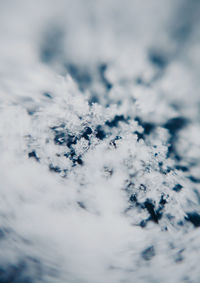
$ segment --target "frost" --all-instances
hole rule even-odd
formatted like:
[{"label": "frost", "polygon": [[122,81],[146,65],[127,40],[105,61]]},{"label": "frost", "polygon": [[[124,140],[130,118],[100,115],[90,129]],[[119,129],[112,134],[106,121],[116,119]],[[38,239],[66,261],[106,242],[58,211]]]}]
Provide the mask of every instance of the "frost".
[{"label": "frost", "polygon": [[0,146],[1,150],[0,169],[1,182],[0,197],[0,282],[83,282],[87,283],[154,282],[198,282],[200,275],[198,263],[200,215],[200,182],[199,169],[200,165],[199,92],[199,63],[198,53],[199,19],[197,15],[200,8],[198,1],[165,1],[161,4],[154,0],[142,2],[137,0],[113,1],[57,1],[46,0],[39,4],[23,0],[18,3],[0,3],[0,34],[2,43],[0,47]]}]

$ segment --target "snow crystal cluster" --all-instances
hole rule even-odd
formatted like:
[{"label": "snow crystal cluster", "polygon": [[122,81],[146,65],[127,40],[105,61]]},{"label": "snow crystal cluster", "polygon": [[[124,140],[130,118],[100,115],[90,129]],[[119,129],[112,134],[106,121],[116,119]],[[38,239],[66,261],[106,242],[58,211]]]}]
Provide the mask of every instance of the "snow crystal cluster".
[{"label": "snow crystal cluster", "polygon": [[38,283],[42,282],[57,283],[200,283],[200,90],[200,2],[196,0],[143,0],[70,0],[16,1],[0,1],[0,147],[1,151],[0,166],[0,283]]}]

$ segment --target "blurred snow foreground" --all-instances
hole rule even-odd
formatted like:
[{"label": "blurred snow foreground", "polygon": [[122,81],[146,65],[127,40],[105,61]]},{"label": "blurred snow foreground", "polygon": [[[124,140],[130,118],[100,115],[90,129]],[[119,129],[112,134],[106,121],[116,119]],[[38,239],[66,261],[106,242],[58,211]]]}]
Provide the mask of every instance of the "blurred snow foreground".
[{"label": "blurred snow foreground", "polygon": [[193,0],[188,1],[171,0],[159,1],[153,0],[53,1],[1,1],[0,6],[0,147],[1,151],[0,166],[1,185],[0,190],[0,283],[68,282],[72,283],[200,282],[199,260],[200,256],[200,89],[199,83],[200,69],[200,2]]}]

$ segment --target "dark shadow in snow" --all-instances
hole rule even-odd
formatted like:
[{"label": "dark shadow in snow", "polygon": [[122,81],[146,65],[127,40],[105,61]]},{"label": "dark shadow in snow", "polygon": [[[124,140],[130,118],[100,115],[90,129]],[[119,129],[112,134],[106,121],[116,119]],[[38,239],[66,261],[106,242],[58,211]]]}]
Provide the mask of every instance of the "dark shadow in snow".
[{"label": "dark shadow in snow", "polygon": [[156,127],[156,124],[149,122],[141,121],[143,120],[139,117],[136,117],[135,120],[136,121],[138,122],[138,125],[143,127],[143,132],[141,133],[137,131],[133,132],[137,135],[137,140],[139,141],[141,139],[145,140],[145,136],[147,136],[151,134]]},{"label": "dark shadow in snow", "polygon": [[200,225],[200,214],[199,214],[196,212],[188,212],[186,217],[185,218],[186,220],[192,223],[195,227],[199,227]]},{"label": "dark shadow in snow", "polygon": [[63,55],[62,48],[63,50],[64,42],[63,44],[64,37],[64,33],[60,27],[56,26],[51,26],[43,35],[42,41],[40,49],[40,57],[42,62],[46,64],[50,64],[56,62],[54,61],[59,61],[59,60]]},{"label": "dark shadow in snow", "polygon": [[151,50],[149,54],[149,59],[152,64],[161,70],[165,69],[168,63],[168,58],[160,51]]},{"label": "dark shadow in snow", "polygon": [[65,64],[65,67],[74,80],[76,81],[78,85],[80,90],[83,91],[89,88],[92,82],[92,75],[91,75],[89,70],[85,67],[79,66],[72,63],[67,63],[69,64]]},{"label": "dark shadow in snow", "polygon": [[176,148],[176,144],[178,136],[179,131],[183,129],[188,124],[188,120],[186,118],[182,117],[177,117],[175,118],[170,119],[162,126],[165,128],[169,131],[170,135],[171,135],[169,141],[168,153],[167,155],[168,157],[172,157],[179,161],[181,160],[181,158],[178,154]]},{"label": "dark shadow in snow", "polygon": [[62,171],[60,167],[56,166],[55,166],[52,164],[49,165],[49,170],[54,172],[57,173],[61,173]]},{"label": "dark shadow in snow", "polygon": [[35,150],[34,150],[30,152],[29,151],[28,156],[30,158],[34,158],[38,163],[40,160],[40,159],[37,155]]},{"label": "dark shadow in snow", "polygon": [[102,140],[106,138],[106,134],[105,131],[104,131],[102,126],[100,125],[98,125],[95,130],[95,134],[98,139]]},{"label": "dark shadow in snow", "polygon": [[194,183],[200,183],[200,178],[197,178],[191,175],[191,176],[188,177],[189,180]]},{"label": "dark shadow in snow", "polygon": [[175,135],[182,129],[187,125],[188,120],[186,118],[182,117],[178,117],[170,119],[163,125],[164,128],[168,129],[171,135]]},{"label": "dark shadow in snow", "polygon": [[44,96],[47,98],[52,99],[53,98],[51,94],[48,92],[44,92],[43,95]]},{"label": "dark shadow in snow", "polygon": [[82,137],[86,139],[87,140],[89,140],[89,137],[92,133],[92,129],[90,127],[86,127],[83,132],[81,136]]},{"label": "dark shadow in snow", "polygon": [[0,268],[0,283],[32,283],[40,281],[42,278],[42,269],[41,265],[39,261],[31,257],[20,261],[18,264],[14,265],[14,264],[3,267],[2,265]]},{"label": "dark shadow in snow", "polygon": [[125,118],[124,115],[117,115],[110,121],[106,121],[106,122],[105,124],[111,128],[116,127],[117,127],[119,122],[123,122],[127,123],[128,119],[129,118]]},{"label": "dark shadow in snow", "polygon": [[151,132],[155,129],[156,125],[156,124],[149,122],[141,121],[143,120],[139,117],[137,117],[136,116],[135,121],[137,121],[139,125],[143,127],[144,131],[144,133],[143,131],[144,135],[148,135],[152,133]]},{"label": "dark shadow in snow", "polygon": [[147,248],[143,251],[142,252],[141,254],[143,259],[146,261],[149,261],[156,255],[155,251],[154,246],[151,246]]},{"label": "dark shadow in snow", "polygon": [[173,188],[174,191],[179,192],[182,190],[183,186],[179,184],[176,184]]},{"label": "dark shadow in snow", "polygon": [[152,221],[157,224],[158,224],[163,215],[163,210],[167,202],[165,196],[163,195],[161,195],[160,201],[158,206],[156,209],[154,201],[151,199],[146,199],[146,201],[142,203],[138,202],[136,194],[132,194],[129,199],[129,202],[135,206],[141,209],[145,209],[148,211],[149,215],[149,217],[148,218],[143,220],[140,222],[140,226],[143,228],[147,226],[148,221]]},{"label": "dark shadow in snow", "polygon": [[176,165],[175,168],[176,169],[183,172],[188,172],[189,170],[190,169],[186,166],[180,165]]},{"label": "dark shadow in snow", "polygon": [[100,64],[98,68],[101,82],[102,82],[108,92],[112,87],[112,85],[108,80],[105,75],[105,72],[107,68],[107,64],[103,63],[105,64]]}]

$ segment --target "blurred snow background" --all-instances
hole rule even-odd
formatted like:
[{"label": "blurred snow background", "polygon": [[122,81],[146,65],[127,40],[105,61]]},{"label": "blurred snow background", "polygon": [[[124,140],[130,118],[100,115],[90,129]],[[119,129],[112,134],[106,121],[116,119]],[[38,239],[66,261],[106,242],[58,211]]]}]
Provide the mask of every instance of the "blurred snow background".
[{"label": "blurred snow background", "polygon": [[199,0],[142,0],[84,0],[44,0],[40,1],[22,0],[0,0],[0,146],[1,150],[0,167],[1,184],[0,191],[0,282],[30,283],[45,282],[90,283],[175,282],[200,282],[199,262],[200,246],[200,97],[200,4]]}]

